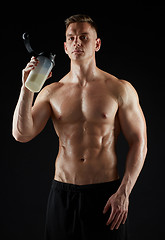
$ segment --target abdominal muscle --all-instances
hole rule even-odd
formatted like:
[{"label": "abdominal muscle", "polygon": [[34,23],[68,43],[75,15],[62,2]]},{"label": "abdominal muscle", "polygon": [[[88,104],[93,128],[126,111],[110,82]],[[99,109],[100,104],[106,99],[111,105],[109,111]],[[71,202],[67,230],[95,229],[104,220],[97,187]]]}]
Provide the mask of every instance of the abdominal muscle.
[{"label": "abdominal muscle", "polygon": [[115,131],[106,124],[96,124],[84,122],[81,124],[63,124],[57,128],[60,128],[59,141],[59,152],[56,161],[55,171],[55,175],[54,179],[58,181],[80,185],[99,183],[107,182],[115,180],[119,178],[117,168],[117,159],[115,151]]}]

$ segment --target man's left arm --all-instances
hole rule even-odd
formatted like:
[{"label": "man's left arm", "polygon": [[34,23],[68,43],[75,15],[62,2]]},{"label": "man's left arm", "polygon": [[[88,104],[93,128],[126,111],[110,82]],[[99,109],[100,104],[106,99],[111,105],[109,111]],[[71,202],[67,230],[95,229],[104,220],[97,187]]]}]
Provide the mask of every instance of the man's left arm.
[{"label": "man's left arm", "polygon": [[106,213],[111,206],[111,213],[109,218],[107,222],[107,225],[111,224],[111,229],[112,231],[115,227],[117,230],[121,223],[124,224],[127,218],[129,201],[129,196],[134,186],[143,166],[147,151],[147,143],[146,124],[144,116],[141,108],[139,102],[138,96],[135,90],[132,85],[127,82],[123,80],[121,82],[123,86],[121,94],[121,103],[119,107],[118,113],[121,129],[129,145],[129,149],[127,157],[126,162],[125,172],[121,183],[116,193],[109,198],[105,207],[103,213]]}]

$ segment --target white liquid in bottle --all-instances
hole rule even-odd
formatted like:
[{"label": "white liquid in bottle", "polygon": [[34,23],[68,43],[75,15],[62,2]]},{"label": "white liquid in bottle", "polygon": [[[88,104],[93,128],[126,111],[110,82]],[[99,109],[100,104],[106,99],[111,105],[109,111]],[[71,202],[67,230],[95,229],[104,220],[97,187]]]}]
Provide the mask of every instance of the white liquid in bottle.
[{"label": "white liquid in bottle", "polygon": [[31,71],[25,83],[25,87],[29,89],[30,91],[35,92],[39,92],[44,84],[48,76],[52,69],[54,64],[53,63],[50,59],[46,57],[41,55],[42,56],[38,56],[37,58],[39,61],[38,65]]}]

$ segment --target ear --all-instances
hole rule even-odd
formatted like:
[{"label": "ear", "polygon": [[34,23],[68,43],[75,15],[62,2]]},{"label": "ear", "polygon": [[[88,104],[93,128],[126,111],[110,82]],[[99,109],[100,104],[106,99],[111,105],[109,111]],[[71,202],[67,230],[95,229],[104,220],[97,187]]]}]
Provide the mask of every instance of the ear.
[{"label": "ear", "polygon": [[66,42],[64,42],[64,49],[66,54],[68,54],[67,49]]},{"label": "ear", "polygon": [[95,50],[97,53],[100,49],[101,45],[101,39],[99,38],[96,39],[96,45]]}]

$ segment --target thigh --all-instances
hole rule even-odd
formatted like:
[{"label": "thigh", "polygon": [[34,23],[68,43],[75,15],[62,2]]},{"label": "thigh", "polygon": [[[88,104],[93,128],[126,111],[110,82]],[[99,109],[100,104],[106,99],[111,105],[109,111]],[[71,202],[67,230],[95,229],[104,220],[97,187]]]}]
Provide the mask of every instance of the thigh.
[{"label": "thigh", "polygon": [[74,200],[76,200],[76,195],[65,191],[61,191],[57,190],[57,191],[53,189],[50,193],[48,201],[47,209],[46,222],[45,236],[45,240],[55,240],[53,239],[60,240],[68,240],[72,239],[72,240],[76,239],[76,234],[77,214],[76,207],[74,203]]},{"label": "thigh", "polygon": [[100,239],[105,240],[109,239],[114,240],[127,240],[127,221],[123,226],[123,224],[120,226],[118,230],[110,230],[110,226],[107,226],[106,223],[110,215],[111,211],[110,209],[106,214],[103,214],[103,210],[106,203],[108,199],[112,193],[107,191],[99,191],[97,192],[91,192],[86,195],[83,200],[82,203],[80,218],[81,228],[81,235],[83,240]]}]

